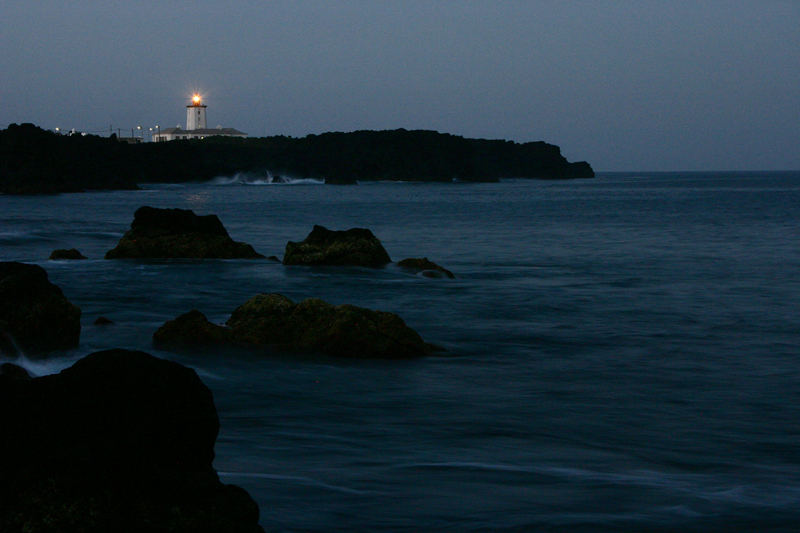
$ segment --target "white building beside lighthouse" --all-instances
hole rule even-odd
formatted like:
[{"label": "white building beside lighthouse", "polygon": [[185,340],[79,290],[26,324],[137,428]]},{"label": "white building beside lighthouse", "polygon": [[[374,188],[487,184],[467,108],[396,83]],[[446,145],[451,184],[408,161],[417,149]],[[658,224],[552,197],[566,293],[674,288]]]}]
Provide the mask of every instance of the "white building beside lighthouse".
[{"label": "white building beside lighthouse", "polygon": [[214,136],[236,137],[245,138],[247,134],[233,128],[225,128],[218,126],[215,128],[208,128],[207,123],[206,112],[207,106],[202,103],[202,97],[198,94],[194,94],[192,98],[192,103],[186,106],[187,113],[186,118],[186,129],[180,127],[160,129],[154,133],[152,138],[154,142],[159,142],[188,139],[201,139]]}]

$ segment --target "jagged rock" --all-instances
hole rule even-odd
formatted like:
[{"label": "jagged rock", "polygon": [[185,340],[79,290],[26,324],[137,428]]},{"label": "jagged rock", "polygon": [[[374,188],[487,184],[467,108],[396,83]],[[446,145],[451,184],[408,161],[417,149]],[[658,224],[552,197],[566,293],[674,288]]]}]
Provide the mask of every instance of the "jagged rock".
[{"label": "jagged rock", "polygon": [[593,170],[589,163],[585,161],[581,161],[579,162],[567,163],[562,177],[569,179],[582,178],[593,178],[595,175]]},{"label": "jagged rock", "polygon": [[73,248],[71,249],[57,249],[52,252],[49,257],[50,260],[83,260],[88,258],[81,254],[79,250]]},{"label": "jagged rock", "polygon": [[391,261],[388,254],[380,242],[370,230],[362,228],[354,228],[344,231],[332,231],[316,224],[304,241],[287,243],[282,264],[289,265],[351,265],[373,267],[381,267]]},{"label": "jagged rock", "polygon": [[30,379],[29,373],[23,368],[17,365],[10,363],[4,363],[0,365],[0,379],[4,379],[25,380]]},{"label": "jagged rock", "polygon": [[226,328],[209,322],[204,314],[197,310],[192,310],[162,325],[153,335],[153,342],[156,347],[161,348],[182,350],[188,348],[211,347],[222,345],[230,342],[230,333]]},{"label": "jagged rock", "polygon": [[111,350],[92,354],[58,374],[26,380],[0,380],[0,413],[4,438],[0,439],[0,531],[121,532],[260,532],[257,505],[242,488],[222,484],[212,466],[219,423],[211,392],[191,369],[140,352]]},{"label": "jagged rock", "polygon": [[94,325],[101,326],[111,325],[115,323],[114,322],[106,317],[102,316],[100,316],[94,321]]},{"label": "jagged rock", "polygon": [[39,266],[14,262],[0,262],[0,352],[15,356],[20,349],[27,355],[33,357],[40,356],[54,350],[75,348],[79,343],[81,310],[65,297],[59,287],[49,282],[46,271]]},{"label": "jagged rock", "polygon": [[455,277],[452,272],[431,261],[427,258],[408,258],[398,262],[398,266],[415,272],[416,273],[421,272],[423,276],[430,277],[438,277],[444,275],[452,279]]},{"label": "jagged rock", "polygon": [[131,228],[120,240],[115,248],[106,253],[105,259],[130,258],[263,258],[248,244],[233,241],[216,215],[197,216],[192,210],[172,209],[162,209],[143,206],[135,212]]},{"label": "jagged rock", "polygon": [[310,298],[297,303],[279,294],[262,294],[254,297],[236,309],[226,323],[230,327],[232,337],[236,343],[246,346],[268,347],[280,350],[318,352],[336,356],[355,358],[409,358],[427,355],[431,352],[431,346],[425,343],[415,331],[407,326],[401,318],[392,313],[371,310],[350,305],[335,306],[317,298]]}]

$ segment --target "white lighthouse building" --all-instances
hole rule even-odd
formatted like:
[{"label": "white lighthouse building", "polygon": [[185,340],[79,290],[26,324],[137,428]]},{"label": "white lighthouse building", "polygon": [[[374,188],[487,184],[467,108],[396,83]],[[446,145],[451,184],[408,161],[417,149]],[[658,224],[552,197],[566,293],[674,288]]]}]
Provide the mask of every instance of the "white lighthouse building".
[{"label": "white lighthouse building", "polygon": [[183,129],[179,126],[172,128],[159,129],[153,136],[153,142],[159,142],[189,139],[201,139],[214,136],[236,137],[245,138],[247,134],[233,128],[225,128],[218,126],[215,128],[208,128],[206,114],[207,106],[202,103],[202,97],[198,94],[194,94],[191,103],[186,106],[186,128]]},{"label": "white lighthouse building", "polygon": [[192,103],[186,106],[187,110],[186,129],[188,130],[207,129],[206,114],[207,106],[202,103],[200,95],[195,94],[192,99]]}]

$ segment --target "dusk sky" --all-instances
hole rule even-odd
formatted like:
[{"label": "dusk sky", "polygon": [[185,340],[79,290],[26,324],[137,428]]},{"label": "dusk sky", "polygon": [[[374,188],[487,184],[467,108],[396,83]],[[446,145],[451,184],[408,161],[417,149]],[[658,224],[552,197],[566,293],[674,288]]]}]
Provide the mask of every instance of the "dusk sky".
[{"label": "dusk sky", "polygon": [[800,1],[578,1],[439,2],[435,1],[159,2],[35,2],[4,0],[0,6],[0,127],[28,121],[46,128],[73,128],[107,135],[109,128],[185,125],[185,106],[194,90],[205,96],[209,126],[234,127],[254,136],[397,128],[437,130],[471,137],[511,139],[519,142],[542,140],[559,145],[569,161],[588,160],[596,170],[763,170],[800,169]]}]

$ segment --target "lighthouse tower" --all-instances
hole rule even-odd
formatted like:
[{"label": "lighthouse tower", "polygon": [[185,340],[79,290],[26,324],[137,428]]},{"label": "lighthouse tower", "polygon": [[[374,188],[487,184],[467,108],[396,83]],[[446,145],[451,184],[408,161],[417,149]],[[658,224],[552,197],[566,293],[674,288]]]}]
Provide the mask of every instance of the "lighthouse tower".
[{"label": "lighthouse tower", "polygon": [[207,129],[206,114],[206,105],[202,104],[202,100],[200,94],[194,94],[192,98],[192,103],[186,106],[187,110],[186,130]]}]

